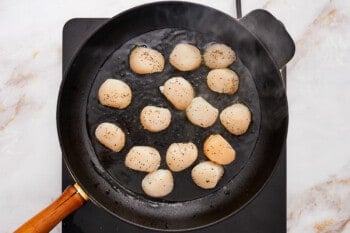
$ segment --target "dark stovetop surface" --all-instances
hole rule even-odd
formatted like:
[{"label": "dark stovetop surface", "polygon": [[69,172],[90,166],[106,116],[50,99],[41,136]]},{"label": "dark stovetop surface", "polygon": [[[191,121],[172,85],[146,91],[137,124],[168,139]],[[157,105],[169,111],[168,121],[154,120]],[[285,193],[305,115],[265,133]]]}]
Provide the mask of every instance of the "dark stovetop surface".
[{"label": "dark stovetop surface", "polygon": [[[235,215],[219,223],[209,227],[191,232],[211,232],[222,233],[226,232],[247,233],[281,233],[286,232],[286,150],[284,149],[279,162],[274,173],[261,193],[243,209]],[[137,227],[124,222],[102,210],[89,202],[79,210],[62,221],[62,233],[100,233],[123,232],[147,232],[155,232]],[[83,19],[75,19],[71,20],[65,25],[63,33],[63,72],[66,68],[73,55],[87,36],[91,34],[97,27],[108,19],[102,19],[85,18]],[[74,182],[63,162],[62,167],[62,189],[63,189]]]}]

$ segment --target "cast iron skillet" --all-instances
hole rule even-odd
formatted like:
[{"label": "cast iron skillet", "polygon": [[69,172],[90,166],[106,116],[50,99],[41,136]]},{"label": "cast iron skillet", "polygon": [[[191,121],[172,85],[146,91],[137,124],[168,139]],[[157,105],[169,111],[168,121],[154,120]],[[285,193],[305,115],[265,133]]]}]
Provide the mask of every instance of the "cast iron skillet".
[{"label": "cast iron skillet", "polygon": [[[113,215],[133,224],[147,228],[173,231],[200,228],[217,222],[237,212],[258,194],[271,175],[277,162],[287,134],[288,112],[286,95],[279,69],[283,67],[294,55],[294,43],[282,24],[269,13],[263,10],[253,11],[239,21],[217,10],[197,4],[182,2],[160,2],[140,6],[129,10],[113,18],[97,30],[80,49],[71,63],[62,83],[58,100],[57,115],[58,132],[65,162],[77,184],[68,188],[58,200],[21,227],[17,232],[30,229],[40,232],[49,231],[54,225],[89,199]],[[164,157],[166,149],[172,142],[193,141],[200,148],[205,138],[212,133],[221,133],[237,150],[237,160],[231,165],[225,167],[225,175],[214,190],[203,190],[194,185],[190,176],[190,168],[181,173],[174,173],[175,187],[171,194],[161,199],[148,198],[140,189],[141,181],[145,174],[126,169],[123,163],[125,155],[133,145],[148,145],[156,147]],[[184,41],[195,44],[202,50],[211,42],[225,43],[236,51],[238,59],[230,68],[236,71],[240,77],[240,87],[238,93],[232,96],[215,94],[207,89],[205,82],[205,76],[209,70],[203,66],[198,70],[191,72],[179,72],[169,65],[168,59],[163,73],[143,76],[133,74],[128,67],[128,54],[135,45],[145,45],[161,51],[167,59],[171,50],[176,44]],[[237,137],[229,134],[221,125],[219,121],[210,129],[201,129],[188,123],[183,113],[175,110],[159,93],[158,88],[168,78],[176,75],[185,77],[193,84],[197,94],[204,97],[221,110],[232,103],[242,102],[249,106],[253,115],[253,120],[247,134]],[[128,83],[133,91],[133,103],[125,110],[116,110],[99,105],[96,95],[99,86],[106,78],[118,78]],[[155,134],[149,133],[141,128],[138,118],[142,107],[150,104],[156,104],[171,109],[173,119],[168,131]],[[119,153],[110,152],[96,141],[93,133],[97,125],[105,121],[117,123],[127,134],[126,147]],[[200,149],[200,154],[197,163],[205,159]],[[163,161],[160,168],[167,168]]]}]

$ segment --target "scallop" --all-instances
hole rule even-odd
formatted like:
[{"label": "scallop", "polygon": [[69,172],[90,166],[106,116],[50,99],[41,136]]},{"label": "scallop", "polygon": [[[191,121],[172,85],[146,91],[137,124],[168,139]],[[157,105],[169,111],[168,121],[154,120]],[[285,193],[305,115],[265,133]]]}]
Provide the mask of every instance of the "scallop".
[{"label": "scallop", "polygon": [[174,182],[172,174],[169,170],[161,169],[158,170],[153,172],[146,175],[142,181],[142,188],[144,192],[148,195],[152,197],[158,198],[163,197],[167,195],[172,192],[174,186]]},{"label": "scallop", "polygon": [[107,79],[100,87],[98,93],[98,97],[101,104],[106,106],[115,108],[119,109],[123,109],[127,107],[131,102],[132,98],[132,92],[129,86],[124,82],[120,80],[112,79]]},{"label": "scallop", "polygon": [[141,123],[145,129],[151,132],[159,132],[166,129],[170,124],[171,122],[171,112],[166,108],[159,107],[153,106],[145,106],[141,112],[140,117]]},{"label": "scallop", "polygon": [[206,128],[214,124],[218,116],[219,111],[204,99],[201,97],[197,97],[192,100],[190,104],[186,109],[186,115],[189,121],[193,123],[193,124],[201,127]]},{"label": "scallop", "polygon": [[161,158],[159,153],[155,148],[147,146],[135,146],[130,149],[130,150],[126,156],[125,161],[125,165],[129,168],[137,171],[146,172],[152,172],[158,169],[159,165],[160,167]]},{"label": "scallop", "polygon": [[200,50],[195,46],[190,44],[180,43],[175,46],[170,55],[169,60],[172,66],[181,71],[189,71],[197,69],[200,66],[201,62],[201,57]]},{"label": "scallop", "polygon": [[191,166],[197,158],[198,156],[198,150],[195,144],[194,144],[190,142],[188,143],[174,143],[169,146],[167,150],[166,157],[166,162],[171,171],[177,172],[181,171]]},{"label": "scallop", "polygon": [[220,116],[220,120],[223,126],[232,134],[237,135],[241,135],[245,133],[248,129],[251,121],[251,113],[248,107],[243,104],[238,103],[230,106],[226,108],[221,112]]},{"label": "scallop", "polygon": [[207,76],[207,84],[209,88],[213,91],[218,93],[231,94],[231,95],[235,93],[238,89],[239,83],[239,79],[237,74],[232,70],[225,68],[221,68],[223,69],[215,69],[210,71]]},{"label": "scallop", "polygon": [[99,142],[105,146],[106,147],[115,152],[118,152],[122,150],[125,144],[125,135],[121,128],[114,124],[106,122],[99,124],[95,131],[95,135]]},{"label": "scallop", "polygon": [[168,79],[164,84],[164,86],[160,86],[159,88],[161,92],[174,107],[179,110],[185,110],[187,107],[191,102],[195,95],[195,94],[194,90],[192,86],[187,80],[182,77],[175,77]]},{"label": "scallop", "polygon": [[212,161],[218,164],[226,165],[229,164],[235,160],[236,154],[235,150],[232,147],[220,134],[216,134],[214,135],[210,135],[205,141],[203,145],[204,154]]},{"label": "scallop", "polygon": [[164,68],[165,60],[162,54],[156,50],[144,47],[137,47],[132,50],[130,55],[129,58],[129,64],[132,71],[138,74],[149,74],[158,72],[162,72]]},{"label": "scallop", "polygon": [[215,43],[210,46],[206,49],[204,54],[203,56],[205,65],[210,68],[212,69],[225,68],[232,64],[236,59],[236,55],[234,51],[228,46],[224,44]]},{"label": "scallop", "polygon": [[223,175],[224,174],[224,170],[222,166],[218,164],[214,163],[210,161],[204,161],[195,166],[192,170],[191,175],[193,180],[196,185],[204,189],[211,189],[215,187]]}]

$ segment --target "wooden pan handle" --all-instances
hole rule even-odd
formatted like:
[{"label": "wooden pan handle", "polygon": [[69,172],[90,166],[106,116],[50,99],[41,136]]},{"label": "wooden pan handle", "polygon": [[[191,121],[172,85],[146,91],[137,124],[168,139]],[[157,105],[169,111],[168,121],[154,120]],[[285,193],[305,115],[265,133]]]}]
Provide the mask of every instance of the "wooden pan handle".
[{"label": "wooden pan handle", "polygon": [[57,225],[61,221],[67,216],[71,213],[80,208],[88,199],[88,197],[83,191],[77,183],[73,186],[68,186],[59,198],[57,199],[51,204],[25,223],[14,232],[17,233],[47,233]]}]

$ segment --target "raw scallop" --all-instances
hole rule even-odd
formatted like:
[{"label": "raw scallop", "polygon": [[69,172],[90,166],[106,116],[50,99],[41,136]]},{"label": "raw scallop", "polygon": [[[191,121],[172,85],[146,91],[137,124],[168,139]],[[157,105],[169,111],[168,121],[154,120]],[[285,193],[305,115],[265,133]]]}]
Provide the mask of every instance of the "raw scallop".
[{"label": "raw scallop", "polygon": [[140,117],[141,123],[145,129],[151,132],[159,132],[165,129],[170,125],[171,119],[171,114],[169,110],[165,108],[152,106],[145,106],[141,112]]},{"label": "raw scallop", "polygon": [[137,47],[132,50],[130,55],[129,58],[129,64],[132,71],[138,74],[149,74],[163,71],[165,62],[164,58],[162,54],[156,50],[144,47]]},{"label": "raw scallop", "polygon": [[251,121],[251,113],[248,107],[243,104],[236,103],[226,108],[221,112],[220,117],[221,122],[224,127],[231,133],[235,135],[241,135],[245,133],[248,129]]},{"label": "raw scallop", "polygon": [[173,77],[166,81],[163,86],[160,86],[159,88],[161,92],[168,100],[168,101],[172,103],[176,109],[181,110],[185,110],[187,107],[191,102],[195,95],[194,89],[193,88],[191,84],[185,79],[181,77]]},{"label": "raw scallop", "polygon": [[201,57],[200,50],[196,47],[195,46],[190,44],[181,43],[176,45],[174,49],[172,51],[169,58],[170,64],[176,68],[181,71],[189,71],[197,69],[200,66],[201,62]]},{"label": "raw scallop", "polygon": [[174,182],[172,174],[169,170],[161,169],[158,170],[153,172],[146,175],[142,181],[142,188],[145,193],[150,196],[156,198],[163,197],[167,195],[172,191],[174,186]]},{"label": "raw scallop", "polygon": [[206,128],[214,124],[218,116],[219,111],[204,99],[201,97],[197,97],[192,100],[192,101],[190,105],[186,108],[186,115],[190,122],[194,123],[193,124],[201,127]]},{"label": "raw scallop", "polygon": [[215,69],[210,71],[207,76],[207,84],[209,88],[213,91],[218,93],[229,94],[234,94],[238,89],[239,83],[239,79],[237,75],[234,71],[231,70],[226,68],[221,68],[223,69]]},{"label": "raw scallop", "polygon": [[181,171],[187,168],[192,165],[197,158],[198,156],[198,150],[195,144],[194,144],[190,142],[188,143],[174,143],[169,146],[167,150],[166,157],[166,162],[171,171],[177,172]]},{"label": "raw scallop", "polygon": [[225,68],[232,64],[236,59],[236,55],[234,51],[231,48],[224,44],[220,44],[216,43],[211,45],[205,50],[205,52],[203,56],[205,65],[208,67],[212,69]]},{"label": "raw scallop", "polygon": [[224,174],[224,170],[222,166],[217,164],[210,161],[204,161],[195,166],[192,170],[191,175],[193,180],[195,184],[204,189],[211,189],[215,187],[223,175]]},{"label": "raw scallop", "polygon": [[99,142],[105,146],[113,151],[118,152],[122,150],[125,144],[125,135],[123,131],[117,125],[110,123],[104,122],[106,123],[103,123],[99,124],[95,131],[95,135]]},{"label": "raw scallop", "polygon": [[107,106],[115,108],[122,109],[126,108],[131,102],[132,96],[132,92],[129,86],[124,82],[120,80],[112,79],[107,79],[100,87],[98,93],[99,100],[101,104]]},{"label": "raw scallop", "polygon": [[126,156],[125,161],[125,165],[131,169],[143,172],[152,172],[156,170],[157,170],[160,165],[161,158],[159,153],[155,148],[146,146],[135,146],[130,149],[130,150]]},{"label": "raw scallop", "polygon": [[235,151],[229,143],[219,134],[214,134],[216,135],[210,135],[205,141],[203,145],[204,154],[212,161],[219,164],[226,165],[230,163],[234,160],[236,156],[236,152]]}]

